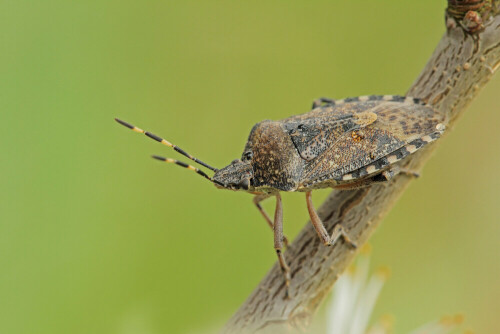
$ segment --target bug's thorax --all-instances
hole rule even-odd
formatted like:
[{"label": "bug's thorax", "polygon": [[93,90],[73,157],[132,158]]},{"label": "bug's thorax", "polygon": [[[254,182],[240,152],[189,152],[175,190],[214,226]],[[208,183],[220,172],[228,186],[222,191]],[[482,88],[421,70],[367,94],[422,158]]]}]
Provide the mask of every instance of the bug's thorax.
[{"label": "bug's thorax", "polygon": [[299,155],[283,123],[278,121],[263,121],[254,126],[249,136],[242,159],[250,156],[254,175],[253,174],[252,186],[256,189],[260,189],[266,192],[277,191],[294,191],[297,187],[303,168],[303,160]]}]

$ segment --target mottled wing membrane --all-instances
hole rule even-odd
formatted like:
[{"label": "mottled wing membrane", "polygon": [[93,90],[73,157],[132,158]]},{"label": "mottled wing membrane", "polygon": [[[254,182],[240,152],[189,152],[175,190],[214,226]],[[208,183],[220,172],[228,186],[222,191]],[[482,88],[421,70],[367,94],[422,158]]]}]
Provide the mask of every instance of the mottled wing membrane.
[{"label": "mottled wing membrane", "polygon": [[[337,117],[330,114],[341,115],[352,114],[351,120],[357,115],[368,115],[372,113],[376,115],[375,120],[372,116],[365,124],[340,129],[339,125],[334,132],[335,140],[321,146],[321,152],[308,161],[303,174],[304,186],[310,185],[327,180],[350,180],[362,177],[376,172],[414,152],[439,136],[443,130],[440,124],[444,121],[439,118],[431,107],[423,104],[412,98],[382,96],[377,100],[362,100],[332,104],[315,109],[310,113],[317,113],[320,119],[331,119]],[[312,141],[310,145],[319,145]],[[316,141],[318,136],[311,139]],[[390,162],[387,157],[391,157]],[[301,115],[294,118],[305,116]]]},{"label": "mottled wing membrane", "polygon": [[[358,111],[350,109],[341,109],[333,107],[317,108],[308,114],[296,116],[283,120],[285,127],[301,157],[307,161],[311,161],[337,142],[346,133],[365,127],[374,122],[377,118],[376,114],[370,111]],[[310,115],[312,113],[317,115]]]},{"label": "mottled wing membrane", "polygon": [[353,140],[351,134],[344,134],[340,140],[331,148],[306,166],[304,173],[304,179],[312,182],[330,179],[340,179],[343,175],[367,165],[377,160],[386,155],[386,152],[391,152],[405,145],[405,142],[391,135],[389,132],[368,127],[362,131],[362,139],[358,141]]}]

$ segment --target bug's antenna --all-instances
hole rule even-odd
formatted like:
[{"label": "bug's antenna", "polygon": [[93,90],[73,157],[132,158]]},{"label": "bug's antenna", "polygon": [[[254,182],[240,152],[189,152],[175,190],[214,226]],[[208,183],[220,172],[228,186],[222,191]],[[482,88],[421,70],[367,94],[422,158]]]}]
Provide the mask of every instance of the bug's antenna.
[{"label": "bug's antenna", "polygon": [[119,119],[115,118],[116,121],[120,124],[136,132],[144,134],[149,137],[167,146],[172,147],[176,151],[190,159],[203,166],[213,171],[217,171],[218,169],[211,166],[192,156],[177,146],[162,138],[158,136],[147,131],[145,131]]},{"label": "bug's antenna", "polygon": [[173,163],[193,171],[207,179],[213,183],[214,181],[205,173],[199,169],[193,166],[187,164],[181,161],[176,160],[174,159],[166,158],[159,156],[153,155],[152,158],[168,163]]}]

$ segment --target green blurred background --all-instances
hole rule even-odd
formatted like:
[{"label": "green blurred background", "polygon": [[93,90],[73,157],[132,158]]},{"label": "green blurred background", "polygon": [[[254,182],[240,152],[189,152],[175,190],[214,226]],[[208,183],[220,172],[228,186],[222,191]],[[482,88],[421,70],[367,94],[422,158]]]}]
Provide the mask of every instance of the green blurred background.
[{"label": "green blurred background", "polygon": [[[222,325],[245,299],[274,262],[272,236],[247,194],[218,190],[191,172],[152,160],[150,154],[178,157],[173,151],[117,125],[112,119],[116,116],[161,135],[218,168],[240,156],[251,126],[262,119],[277,119],[308,111],[313,99],[322,96],[338,98],[368,94],[403,94],[423,67],[443,33],[445,1],[200,1],[0,1],[0,113],[1,117],[0,222],[0,333],[199,333]],[[498,75],[481,93],[452,132],[443,139],[420,179],[414,182],[372,238],[374,265],[388,264],[394,272],[381,297],[374,318],[391,311],[396,317],[396,327],[400,334],[447,313],[464,312],[467,326],[481,333],[494,333],[500,326],[500,261],[499,186],[500,142],[498,101],[500,82]],[[308,219],[303,196],[285,193],[285,232],[293,238]],[[314,195],[317,206],[329,194],[326,190]],[[264,205],[272,211],[273,200]]]}]

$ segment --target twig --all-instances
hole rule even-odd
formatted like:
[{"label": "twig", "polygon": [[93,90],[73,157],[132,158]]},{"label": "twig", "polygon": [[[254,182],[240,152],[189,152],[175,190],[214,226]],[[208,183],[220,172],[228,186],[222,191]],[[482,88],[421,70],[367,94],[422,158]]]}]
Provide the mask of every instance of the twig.
[{"label": "twig", "polygon": [[[356,254],[349,245],[341,241],[330,247],[323,246],[311,224],[307,224],[285,253],[291,267],[292,279],[290,288],[291,298],[286,300],[283,278],[278,265],[275,264],[247,300],[230,320],[222,333],[293,333],[308,326],[316,310],[339,276],[353,259]],[[461,19],[467,17],[467,13],[456,15],[457,5],[446,21],[447,30],[427,64],[420,75],[409,90],[407,95],[422,98],[435,107],[437,113],[441,113],[448,122],[447,129],[451,127],[483,86],[488,82],[500,65],[500,15],[498,15],[498,1],[484,1],[490,6],[481,19],[482,28],[467,32]],[[411,180],[409,176],[399,175],[387,184],[351,191],[333,191],[318,211],[330,234],[335,224],[341,224],[348,229],[359,245],[364,245],[382,219],[395,203]],[[404,167],[418,172],[430,156],[436,145],[430,147],[416,153],[407,160]],[[458,1],[449,0],[451,5]],[[468,1],[476,5],[477,1]]]}]

